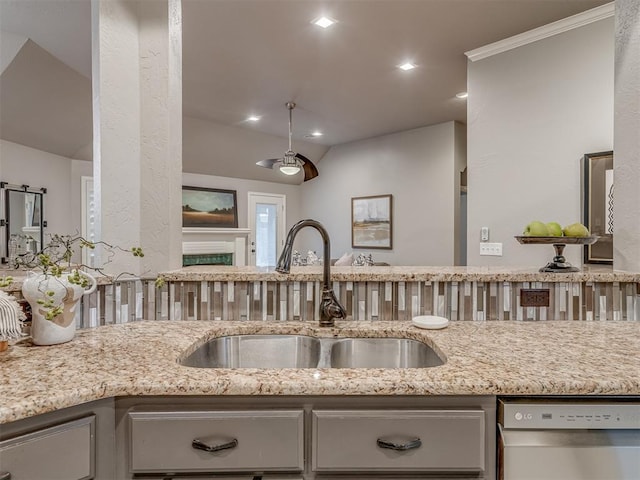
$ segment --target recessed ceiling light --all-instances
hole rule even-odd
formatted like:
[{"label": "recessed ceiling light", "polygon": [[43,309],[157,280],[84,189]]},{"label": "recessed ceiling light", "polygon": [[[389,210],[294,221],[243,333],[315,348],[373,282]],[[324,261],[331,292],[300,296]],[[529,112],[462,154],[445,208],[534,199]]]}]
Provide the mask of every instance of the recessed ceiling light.
[{"label": "recessed ceiling light", "polygon": [[417,67],[416,66],[416,65],[410,62],[407,62],[400,65],[398,65],[398,68],[405,71],[411,70]]},{"label": "recessed ceiling light", "polygon": [[311,22],[314,24],[322,28],[327,28],[336,23],[338,22],[328,17],[323,16]]},{"label": "recessed ceiling light", "polygon": [[323,136],[323,133],[319,131],[315,131],[304,135],[305,138],[314,138]]},{"label": "recessed ceiling light", "polygon": [[262,118],[259,116],[252,115],[248,117],[247,117],[246,121],[252,122],[256,122],[260,120]]},{"label": "recessed ceiling light", "polygon": [[468,92],[460,92],[455,95],[458,98],[463,99],[468,97]]}]

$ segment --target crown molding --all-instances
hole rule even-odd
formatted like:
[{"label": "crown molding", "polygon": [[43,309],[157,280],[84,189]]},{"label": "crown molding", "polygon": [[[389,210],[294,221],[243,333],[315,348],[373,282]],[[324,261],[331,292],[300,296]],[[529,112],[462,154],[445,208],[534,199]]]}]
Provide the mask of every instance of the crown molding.
[{"label": "crown molding", "polygon": [[472,63],[473,62],[498,54],[574,29],[578,28],[603,19],[608,18],[614,15],[614,1],[606,4],[529,31],[513,36],[464,53]]}]

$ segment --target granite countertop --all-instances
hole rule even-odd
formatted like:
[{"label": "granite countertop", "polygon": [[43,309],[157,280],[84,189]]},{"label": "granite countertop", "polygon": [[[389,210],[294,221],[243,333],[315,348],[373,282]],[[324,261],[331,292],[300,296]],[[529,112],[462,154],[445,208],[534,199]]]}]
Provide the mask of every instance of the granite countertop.
[{"label": "granite countertop", "polygon": [[[640,283],[640,272],[615,271],[610,266],[590,265],[583,267],[582,272],[570,273],[541,273],[536,266],[508,267],[471,266],[373,266],[367,267],[331,266],[331,281],[472,281],[495,282],[511,281],[516,282],[635,282]],[[231,266],[217,266],[197,265],[159,273],[158,277],[170,282],[193,281],[322,281],[323,271],[321,266],[292,267],[290,274],[281,274],[275,271],[273,267]],[[4,270],[0,269],[0,276],[12,275],[15,281],[8,287],[0,289],[9,292],[17,292],[21,290],[22,283],[26,276],[26,272]],[[109,277],[97,276],[98,285],[113,283],[113,279]]]},{"label": "granite countertop", "polygon": [[[0,355],[0,424],[102,398],[136,395],[460,395],[483,394],[561,395],[565,394],[640,395],[640,322],[453,322],[444,330],[421,330],[406,322],[340,322],[336,328],[322,328],[306,323],[263,322],[146,321],[78,331],[73,342],[49,347],[14,345]],[[203,369],[179,366],[177,358],[209,338],[237,333],[299,333],[320,336],[379,336],[412,338],[430,344],[447,362],[442,366],[422,369]]]},{"label": "granite countertop", "polygon": [[[542,273],[538,271],[539,267],[516,267],[462,266],[457,267],[445,266],[373,266],[367,267],[331,266],[331,280],[336,281],[462,281],[573,282],[640,282],[640,273],[619,271],[615,271],[609,266],[592,266],[584,267],[581,272],[571,273]],[[322,266],[292,267],[290,274],[281,274],[270,268],[245,266],[241,267],[229,266],[209,266],[199,265],[160,273],[159,277],[168,281],[322,281]]]}]

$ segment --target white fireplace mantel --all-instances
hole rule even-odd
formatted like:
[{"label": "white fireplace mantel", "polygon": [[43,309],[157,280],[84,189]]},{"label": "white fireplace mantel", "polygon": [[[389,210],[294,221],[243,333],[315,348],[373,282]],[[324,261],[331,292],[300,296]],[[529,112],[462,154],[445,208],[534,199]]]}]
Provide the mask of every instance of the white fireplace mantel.
[{"label": "white fireplace mantel", "polygon": [[245,266],[247,263],[247,240],[250,233],[250,228],[201,228],[189,227],[182,229],[183,233],[183,237],[182,248],[183,254],[203,254],[226,253],[233,253],[233,266]]}]

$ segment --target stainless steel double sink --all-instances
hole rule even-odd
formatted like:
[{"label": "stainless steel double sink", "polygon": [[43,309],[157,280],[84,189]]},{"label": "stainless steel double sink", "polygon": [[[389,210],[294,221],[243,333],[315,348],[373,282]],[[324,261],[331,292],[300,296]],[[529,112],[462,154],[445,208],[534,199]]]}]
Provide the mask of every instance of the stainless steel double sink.
[{"label": "stainless steel double sink", "polygon": [[444,365],[443,361],[430,346],[416,340],[397,338],[321,338],[303,335],[232,335],[211,339],[187,356],[179,360],[180,365],[203,368],[424,368]]}]

